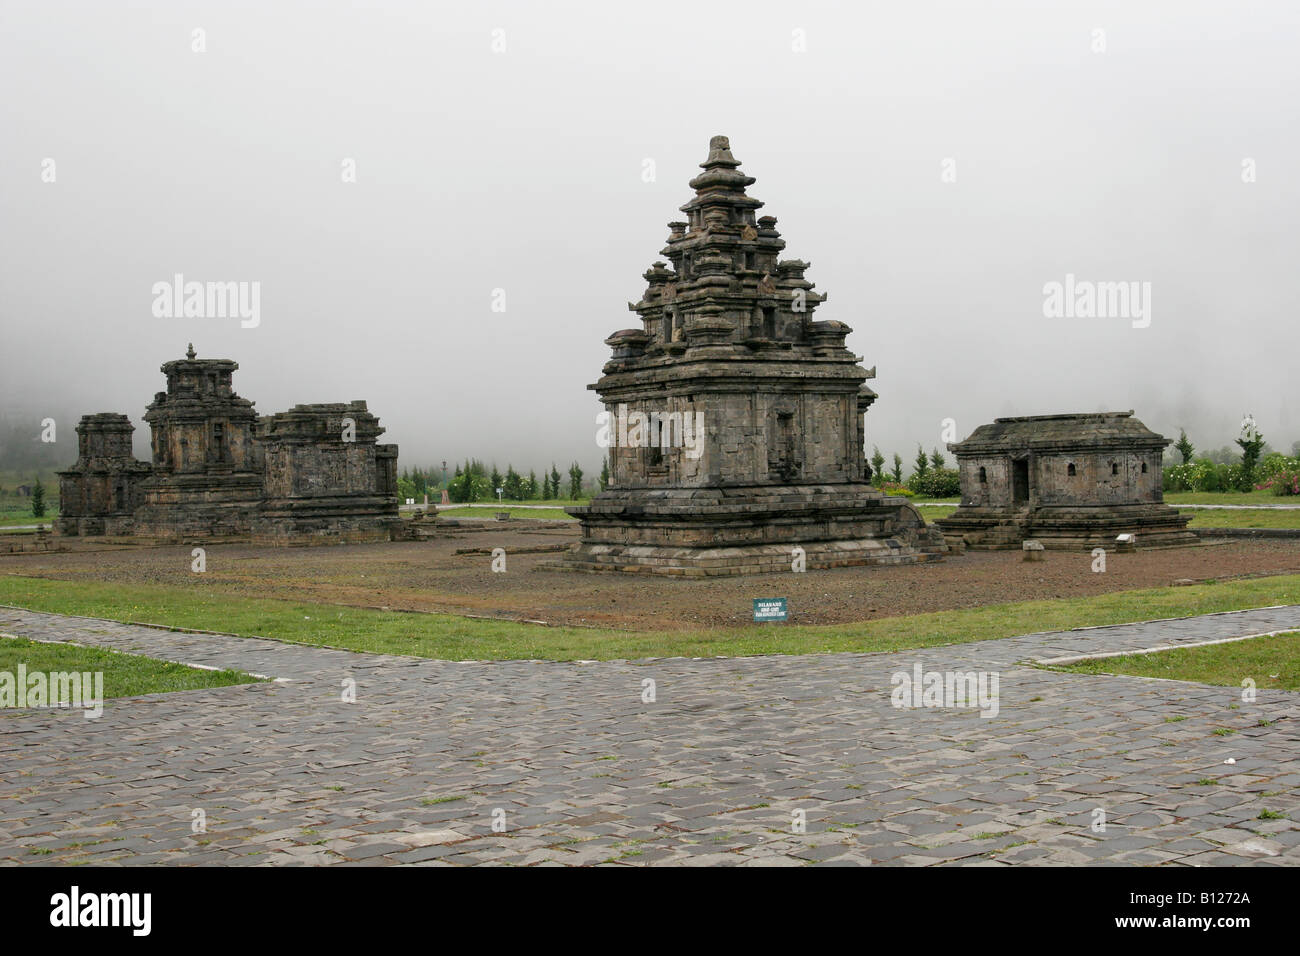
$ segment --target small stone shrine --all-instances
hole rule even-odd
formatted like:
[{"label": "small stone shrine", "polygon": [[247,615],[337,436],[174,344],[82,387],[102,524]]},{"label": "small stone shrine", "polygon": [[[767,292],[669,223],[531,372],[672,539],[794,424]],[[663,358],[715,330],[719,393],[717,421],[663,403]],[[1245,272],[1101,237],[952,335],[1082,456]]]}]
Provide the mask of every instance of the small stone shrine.
[{"label": "small stone shrine", "polygon": [[976,429],[965,441],[947,445],[957,458],[961,488],[961,505],[948,517],[936,522],[951,544],[982,550],[1020,549],[1025,539],[1037,540],[1047,549],[1115,548],[1118,535],[1133,534],[1138,548],[1196,544],[1199,538],[1186,528],[1190,519],[1162,501],[1162,453],[1170,440],[1153,432],[1129,412],[1066,414],[997,419]]}]

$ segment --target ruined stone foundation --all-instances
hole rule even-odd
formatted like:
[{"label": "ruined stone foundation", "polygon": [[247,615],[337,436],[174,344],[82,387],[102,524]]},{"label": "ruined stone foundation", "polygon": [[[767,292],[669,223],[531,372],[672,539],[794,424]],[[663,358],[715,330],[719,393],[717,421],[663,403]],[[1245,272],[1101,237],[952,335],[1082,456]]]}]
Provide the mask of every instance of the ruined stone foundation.
[{"label": "ruined stone foundation", "polygon": [[867,484],[847,486],[734,487],[695,491],[680,489],[638,494],[602,493],[589,506],[566,509],[582,521],[582,541],[565,558],[572,570],[611,570],[701,576],[791,571],[796,547],[803,549],[807,569],[936,560],[947,550],[941,537],[904,498],[886,496]]}]

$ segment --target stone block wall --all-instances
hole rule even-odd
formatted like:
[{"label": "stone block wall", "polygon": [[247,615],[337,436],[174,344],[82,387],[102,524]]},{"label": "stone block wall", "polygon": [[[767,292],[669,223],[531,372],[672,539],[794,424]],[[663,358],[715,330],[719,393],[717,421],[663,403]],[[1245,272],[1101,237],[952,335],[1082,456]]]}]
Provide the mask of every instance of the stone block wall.
[{"label": "stone block wall", "polygon": [[79,459],[73,468],[60,473],[62,512],[55,529],[67,535],[134,534],[164,540],[249,536],[275,543],[388,540],[398,518],[396,483],[397,446],[375,441],[384,430],[362,401],[300,406],[259,420],[252,402],[235,394],[231,377],[238,364],[226,359],[198,359],[191,346],[186,358],[163,364],[168,390],[156,394],[144,417],[151,427],[153,465],[135,460],[131,453],[132,426],[124,414],[86,416],[79,427]]},{"label": "stone block wall", "polygon": [[60,489],[60,515],[54,522],[55,531],[64,535],[110,535],[129,534],[133,529],[133,515],[142,498],[141,483],[150,473],[149,465],[134,458],[132,451],[133,426],[126,415],[115,413],[84,415],[76,429],[78,437],[78,458],[72,468],[58,473]]}]

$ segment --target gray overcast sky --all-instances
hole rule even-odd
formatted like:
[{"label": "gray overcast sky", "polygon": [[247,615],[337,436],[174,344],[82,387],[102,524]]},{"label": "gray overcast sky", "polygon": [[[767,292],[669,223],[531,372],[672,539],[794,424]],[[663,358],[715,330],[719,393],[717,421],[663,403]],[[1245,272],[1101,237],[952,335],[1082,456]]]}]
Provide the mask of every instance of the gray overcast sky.
[{"label": "gray overcast sky", "polygon": [[[1277,448],[1300,438],[1296,396],[1300,10],[1295,3],[611,3],[1,2],[0,7],[0,402],[38,416],[116,410],[138,419],[162,382],[157,367],[194,342],[200,356],[237,359],[236,388],[266,414],[298,403],[366,398],[409,465],[472,456],[529,467],[575,459],[597,468],[594,393],[610,332],[639,324],[625,304],[638,298],[713,134],[725,134],[787,241],[786,256],[812,261],[808,277],[831,298],[816,314],[854,327],[848,345],[879,369],[867,440],[889,453],[939,444],[941,419],[956,418],[959,438],[997,415],[1135,408],[1148,425],[1172,435],[1184,424],[1203,448],[1229,443],[1246,411]],[[261,282],[261,326],[244,330],[237,319],[154,318],[151,287],[178,272],[190,279]],[[1043,286],[1070,273],[1082,280],[1151,282],[1151,322],[1043,317]],[[506,290],[506,313],[490,311],[494,288]],[[356,183],[341,182],[344,159],[356,160]],[[1254,160],[1258,181],[1243,183],[1242,160]],[[194,29],[205,30],[206,53],[191,51]],[[56,182],[42,182],[44,159],[55,160]],[[941,181],[946,158],[955,160],[956,182]],[[656,180],[643,182],[643,160],[654,160]]]}]

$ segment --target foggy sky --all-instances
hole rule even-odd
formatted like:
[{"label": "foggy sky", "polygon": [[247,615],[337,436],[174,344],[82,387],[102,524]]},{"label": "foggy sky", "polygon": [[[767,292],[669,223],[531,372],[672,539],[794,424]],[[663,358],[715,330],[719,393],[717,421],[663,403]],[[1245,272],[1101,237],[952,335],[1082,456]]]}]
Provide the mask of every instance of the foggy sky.
[{"label": "foggy sky", "polygon": [[[1290,3],[563,3],[1,2],[0,25],[0,400],[7,410],[59,418],[67,436],[82,412],[126,411],[136,423],[163,382],[157,367],[194,343],[199,356],[237,359],[236,389],[265,415],[304,402],[367,400],[408,466],[470,457],[540,469],[554,461],[598,469],[594,392],[612,331],[640,325],[625,304],[638,300],[713,134],[725,134],[787,242],[784,256],[812,261],[807,277],[830,298],[815,316],[852,325],[848,346],[878,370],[866,442],[910,461],[917,442],[939,445],[941,419],[954,417],[959,438],[995,416],[1128,409],[1171,438],[1183,425],[1204,450],[1230,442],[1248,411],[1275,448],[1300,438],[1296,387],[1300,65],[1300,11]],[[1127,319],[1045,319],[1043,286],[1070,273],[1082,280],[1151,282],[1151,326],[1136,330]],[[192,280],[261,282],[261,322],[153,317],[151,286],[178,273]],[[1242,183],[1242,160],[1253,159],[1258,181]],[[192,52],[193,29],[205,30],[206,53]],[[53,158],[57,181],[41,182],[43,160]],[[496,288],[506,291],[505,313],[490,310]],[[504,30],[505,52],[492,52],[493,30]],[[947,159],[955,160],[956,182],[940,180]],[[340,181],[349,157],[358,181]]]}]

